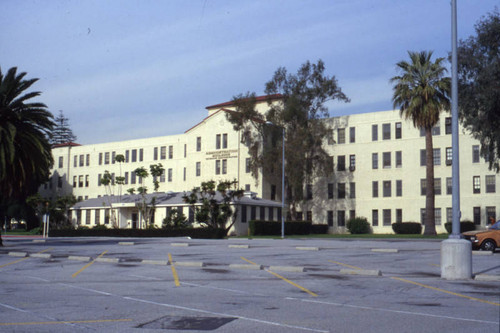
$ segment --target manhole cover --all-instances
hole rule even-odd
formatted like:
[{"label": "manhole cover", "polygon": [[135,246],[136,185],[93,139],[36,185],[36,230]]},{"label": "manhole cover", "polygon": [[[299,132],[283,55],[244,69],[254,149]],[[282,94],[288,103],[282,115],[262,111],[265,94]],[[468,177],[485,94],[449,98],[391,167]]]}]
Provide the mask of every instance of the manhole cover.
[{"label": "manhole cover", "polygon": [[236,318],[207,317],[192,317],[170,316],[165,316],[151,322],[139,325],[138,328],[159,329],[191,330],[207,330],[205,331],[215,330],[224,325],[236,319]]}]

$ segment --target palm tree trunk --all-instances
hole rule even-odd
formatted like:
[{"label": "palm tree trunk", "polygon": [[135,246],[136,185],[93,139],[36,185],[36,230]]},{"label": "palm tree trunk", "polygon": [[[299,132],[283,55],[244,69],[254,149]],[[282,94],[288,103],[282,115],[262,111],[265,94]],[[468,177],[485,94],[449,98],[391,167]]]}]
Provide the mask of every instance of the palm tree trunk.
[{"label": "palm tree trunk", "polygon": [[426,205],[425,224],[424,235],[436,235],[435,220],[435,199],[434,176],[433,149],[432,128],[426,128],[425,132],[426,140]]}]

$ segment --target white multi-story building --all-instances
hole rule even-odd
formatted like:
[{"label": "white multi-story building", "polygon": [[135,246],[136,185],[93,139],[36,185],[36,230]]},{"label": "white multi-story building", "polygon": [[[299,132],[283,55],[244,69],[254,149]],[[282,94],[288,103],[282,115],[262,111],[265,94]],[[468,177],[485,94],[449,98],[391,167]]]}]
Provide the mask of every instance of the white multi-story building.
[{"label": "white multi-story building", "polygon": [[[371,224],[375,233],[392,233],[391,224],[395,222],[422,222],[425,215],[425,136],[409,122],[402,119],[398,111],[382,111],[326,119],[334,130],[333,140],[325,140],[325,148],[334,161],[334,171],[330,177],[319,178],[305,187],[305,199],[300,216],[317,224],[329,224],[331,232],[344,232],[346,221],[353,216],[365,216]],[[261,176],[255,180],[250,173],[248,148],[242,143],[240,135],[226,119],[226,112],[234,110],[232,102],[207,107],[208,116],[183,134],[143,139],[88,145],[66,144],[53,148],[54,164],[51,181],[43,186],[39,192],[48,198],[71,193],[82,200],[126,193],[126,189],[147,186],[151,190],[153,186],[151,177],[144,179],[137,178],[133,170],[139,167],[149,168],[151,164],[161,163],[166,170],[160,179],[160,192],[186,192],[208,180],[237,180],[240,187],[266,200],[281,201],[280,184],[267,184]],[[500,217],[499,175],[488,169],[488,164],[479,154],[479,143],[460,128],[460,183],[462,220],[469,220],[484,227],[489,216]],[[444,114],[439,123],[433,130],[435,177],[435,215],[438,232],[444,232],[444,222],[451,222],[451,119]],[[113,176],[124,176],[126,185],[121,188],[117,185],[111,187],[113,193],[107,193],[100,180],[106,170]],[[259,97],[257,108],[261,113],[267,111],[267,97]],[[125,155],[124,163],[114,162],[117,154]],[[90,219],[92,225],[102,220]],[[272,219],[281,214],[280,209]]]}]

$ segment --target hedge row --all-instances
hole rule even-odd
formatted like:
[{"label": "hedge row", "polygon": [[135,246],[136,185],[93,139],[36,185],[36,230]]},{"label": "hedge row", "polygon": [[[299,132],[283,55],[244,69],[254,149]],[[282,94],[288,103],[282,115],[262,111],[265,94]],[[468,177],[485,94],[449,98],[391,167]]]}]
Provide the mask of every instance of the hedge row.
[{"label": "hedge row", "polygon": [[403,222],[399,222],[397,223],[393,223],[392,226],[393,231],[397,234],[421,234],[422,230],[422,226],[421,223],[413,222],[407,222],[401,223]]},{"label": "hedge row", "polygon": [[[280,222],[270,221],[253,220],[249,222],[249,236],[276,235],[281,235],[281,230],[282,226]],[[291,222],[287,221],[285,224],[285,235],[309,235],[312,231],[312,222],[299,222],[295,221]]]},{"label": "hedge row", "polygon": [[224,229],[204,228],[163,229],[103,229],[99,228],[95,229],[86,229],[81,228],[77,229],[58,229],[50,230],[50,237],[94,237],[98,236],[105,237],[188,237],[202,239],[221,239],[227,235]]},{"label": "hedge row", "polygon": [[[470,221],[461,221],[460,224],[460,232],[472,231],[475,230],[476,227],[474,223]],[[452,231],[452,223],[448,222],[444,225],[448,233],[451,233]]]}]

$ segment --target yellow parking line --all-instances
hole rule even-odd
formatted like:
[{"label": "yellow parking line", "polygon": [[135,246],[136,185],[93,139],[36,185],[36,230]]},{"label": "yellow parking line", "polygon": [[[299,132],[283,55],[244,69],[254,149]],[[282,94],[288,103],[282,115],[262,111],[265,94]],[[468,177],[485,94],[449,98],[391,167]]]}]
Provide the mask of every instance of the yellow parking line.
[{"label": "yellow parking line", "polygon": [[[297,288],[315,297],[319,296],[315,293],[295,283],[280,275],[276,273],[266,269],[266,271],[274,276],[279,278]],[[253,265],[259,265],[243,257],[239,257],[243,260]]]},{"label": "yellow parking line", "polygon": [[95,323],[116,322],[129,322],[133,320],[131,319],[110,319],[106,320],[92,320],[70,321],[60,321],[38,322],[30,322],[8,323],[0,323],[0,326],[9,326],[28,325],[41,325],[62,324],[72,324],[91,323]]},{"label": "yellow parking line", "polygon": [[358,267],[342,263],[330,260],[328,260],[329,262],[343,266],[348,267],[354,269],[358,269],[358,270],[362,268]]},{"label": "yellow parking line", "polygon": [[[0,265],[0,269],[1,268],[14,264],[15,264],[19,262],[23,261],[27,259],[29,259],[29,257],[23,257],[25,258],[21,258],[12,262],[6,264]],[[50,250],[54,248],[48,248],[39,252],[36,253],[42,253]]]},{"label": "yellow parking line", "polygon": [[398,280],[404,282],[409,283],[426,288],[434,290],[445,293],[464,298],[489,304],[493,305],[500,306],[500,303],[497,303],[484,300],[472,297],[457,293],[438,288],[412,281],[401,278],[395,277],[389,277],[392,279]]},{"label": "yellow parking line", "polygon": [[101,257],[106,253],[109,251],[103,251],[98,257],[87,264],[79,270],[73,274],[72,275],[73,279],[74,278],[87,268],[93,264],[96,260],[97,259]]},{"label": "yellow parking line", "polygon": [[172,272],[174,280],[174,282],[175,286],[179,287],[180,285],[180,284],[177,272],[170,253],[168,253],[169,262],[171,267]]}]

